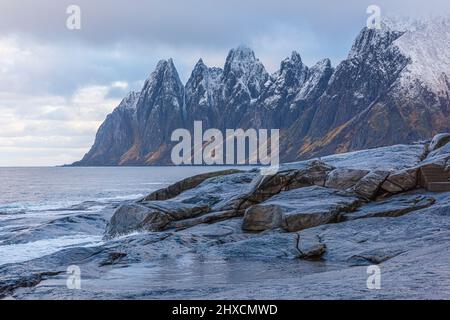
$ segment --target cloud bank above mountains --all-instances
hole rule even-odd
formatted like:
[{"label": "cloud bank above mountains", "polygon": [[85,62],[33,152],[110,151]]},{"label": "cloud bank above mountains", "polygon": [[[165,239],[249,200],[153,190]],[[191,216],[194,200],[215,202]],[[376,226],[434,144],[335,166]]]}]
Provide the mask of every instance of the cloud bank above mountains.
[{"label": "cloud bank above mountains", "polygon": [[[176,0],[156,1],[18,0],[4,0],[0,5],[0,125],[0,166],[23,165],[55,165],[72,162],[85,153],[92,143],[97,127],[128,91],[138,89],[160,59],[172,57],[184,82],[197,61],[201,56],[207,65],[222,67],[229,49],[242,43],[252,47],[269,72],[274,72],[279,66],[279,62],[294,50],[300,53],[304,62],[310,65],[323,58],[330,57],[334,66],[346,56],[355,36],[365,24],[368,16],[364,10],[374,1],[353,0],[342,2],[326,0],[306,1],[291,0],[279,1],[209,1],[203,0],[181,1]],[[433,0],[426,3],[422,1],[377,1],[384,15],[419,17],[417,15],[450,14],[450,4],[446,1]],[[75,3],[81,7],[82,30],[72,32],[66,28],[66,7]]]}]

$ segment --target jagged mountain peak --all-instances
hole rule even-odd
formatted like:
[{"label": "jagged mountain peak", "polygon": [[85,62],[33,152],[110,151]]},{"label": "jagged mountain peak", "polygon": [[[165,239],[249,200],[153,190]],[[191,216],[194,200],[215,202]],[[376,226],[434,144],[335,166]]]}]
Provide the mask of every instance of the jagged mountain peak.
[{"label": "jagged mountain peak", "polygon": [[191,78],[193,75],[200,74],[207,72],[209,68],[208,67],[203,61],[202,58],[200,58],[195,65],[191,73]]},{"label": "jagged mountain peak", "polygon": [[326,58],[319,61],[313,66],[309,68],[307,77],[301,87],[295,99],[295,101],[303,100],[309,98],[315,99],[319,97],[324,91],[331,76],[333,72],[330,59]]},{"label": "jagged mountain peak", "polygon": [[376,55],[380,56],[384,59],[383,55],[387,52],[392,55],[395,52],[399,52],[403,56],[409,60],[399,77],[400,85],[404,87],[415,86],[426,86],[428,90],[435,92],[445,93],[449,91],[449,87],[447,78],[450,74],[450,32],[450,19],[447,17],[435,17],[424,19],[418,19],[387,17],[381,23],[381,29],[372,29],[364,28],[357,37],[348,56],[348,59],[358,59],[361,61],[379,59]]},{"label": "jagged mountain peak", "polygon": [[171,58],[167,60],[160,60],[157,64],[155,70],[151,73],[149,77],[145,82],[141,93],[145,96],[150,93],[154,93],[154,89],[158,87],[162,87],[163,91],[167,92],[171,90],[178,92],[183,90],[183,85],[180,79],[176,68],[174,64]]},{"label": "jagged mountain peak", "polygon": [[285,58],[280,65],[280,69],[273,74],[271,76],[269,80],[265,85],[265,91],[262,97],[266,108],[273,109],[274,107],[274,102],[278,103],[288,101],[282,97],[290,96],[295,92],[299,90],[308,77],[308,68],[302,61],[300,54],[294,50],[289,57]]},{"label": "jagged mountain peak", "polygon": [[277,72],[270,76],[251,48],[240,46],[229,51],[224,69],[207,67],[202,59],[198,60],[186,85],[182,85],[172,59],[161,60],[147,80],[141,93],[130,93],[112,115],[108,116],[99,130],[98,137],[91,151],[78,165],[125,164],[170,164],[171,133],[177,128],[192,130],[194,121],[202,120],[207,128],[279,128],[282,133],[280,147],[282,161],[290,161],[333,153],[424,139],[436,132],[450,130],[449,76],[450,72],[450,25],[447,20],[435,20],[429,23],[395,23],[383,21],[381,30],[363,28],[355,40],[348,58],[333,68],[329,59],[322,59],[310,68],[303,63],[300,55],[295,51],[282,61]]},{"label": "jagged mountain peak", "polygon": [[436,16],[425,18],[396,17],[388,16],[383,19],[381,23],[383,27],[391,30],[402,31],[416,32],[425,29],[432,29],[443,30],[447,29],[450,24],[450,18],[443,16]]},{"label": "jagged mountain peak", "polygon": [[318,70],[326,68],[330,68],[331,66],[331,60],[329,58],[325,58],[323,59],[318,61],[311,69],[318,69]]},{"label": "jagged mountain peak", "polygon": [[300,85],[304,82],[307,77],[308,72],[308,68],[302,61],[301,57],[299,53],[294,50],[289,58],[284,59],[281,63],[280,70],[277,74],[276,84],[280,85],[284,85],[286,84],[291,87]]},{"label": "jagged mountain peak", "polygon": [[117,109],[123,109],[136,110],[136,107],[138,99],[140,95],[140,92],[138,91],[131,91],[125,96],[118,106]]},{"label": "jagged mountain peak", "polygon": [[171,77],[178,78],[179,78],[179,76],[177,70],[175,66],[172,58],[170,58],[166,60],[163,59],[158,61],[154,71],[150,75],[149,79],[152,79],[156,77],[171,78]]},{"label": "jagged mountain peak", "polygon": [[294,62],[298,63],[302,63],[301,55],[296,51],[294,51],[296,50],[292,51],[290,58],[291,61]]},{"label": "jagged mountain peak", "polygon": [[188,95],[195,95],[195,91],[196,92],[200,91],[200,94],[204,96],[204,100],[206,100],[220,87],[221,81],[222,69],[214,67],[211,68],[206,65],[201,58],[200,58],[196,64],[186,84],[186,91]]},{"label": "jagged mountain peak", "polygon": [[205,64],[202,58],[200,58],[195,65],[191,73],[191,78],[193,74],[195,74],[209,72],[209,73],[214,74],[221,73],[223,70],[221,68],[215,67],[210,67]]},{"label": "jagged mountain peak", "polygon": [[435,18],[424,20],[400,20],[396,22],[392,21],[387,22],[390,28],[395,28],[402,31],[402,36],[395,40],[394,45],[406,56],[410,59],[410,62],[403,72],[401,80],[403,86],[408,86],[412,83],[419,82],[430,90],[442,94],[446,95],[450,90],[448,79],[450,76],[450,18]]},{"label": "jagged mountain peak", "polygon": [[172,58],[170,58],[166,60],[164,59],[159,60],[157,64],[154,72],[156,73],[163,72],[177,72]]},{"label": "jagged mountain peak", "polygon": [[248,75],[249,73],[253,73],[258,72],[262,74],[267,73],[262,63],[257,59],[253,50],[246,46],[241,45],[236,48],[230,50],[226,59],[224,70],[224,73],[227,75],[231,73],[238,77]]},{"label": "jagged mountain peak", "polygon": [[158,61],[155,69],[157,70],[162,68],[168,64],[168,60],[171,59],[170,57],[169,59],[165,60],[167,59],[161,59]]},{"label": "jagged mountain peak", "polygon": [[242,91],[246,92],[245,95],[252,99],[258,97],[264,84],[269,77],[269,75],[261,61],[256,57],[252,49],[246,46],[242,45],[229,51],[225,64],[222,77],[222,81],[225,85],[225,91],[229,94],[235,94]]},{"label": "jagged mountain peak", "polygon": [[286,58],[281,62],[280,67],[280,73],[282,73],[284,69],[295,67],[293,68],[298,67],[302,68],[304,65],[302,61],[301,57],[299,53],[295,51],[294,50],[291,54],[291,56]]},{"label": "jagged mountain peak", "polygon": [[252,61],[256,60],[256,57],[254,51],[249,47],[245,45],[242,44],[232,49],[229,52],[227,60],[233,60],[248,61]]},{"label": "jagged mountain peak", "polygon": [[186,85],[187,86],[191,83],[189,82],[202,80],[204,78],[212,78],[218,81],[221,79],[218,79],[222,72],[222,68],[212,67],[208,67],[204,62],[202,58],[200,58],[195,65],[193,69]]},{"label": "jagged mountain peak", "polygon": [[393,30],[383,24],[381,29],[372,29],[365,27],[363,28],[353,43],[350,51],[348,55],[347,59],[358,59],[363,60],[374,55],[376,53],[388,49],[396,39],[398,39],[405,31],[401,31]]}]

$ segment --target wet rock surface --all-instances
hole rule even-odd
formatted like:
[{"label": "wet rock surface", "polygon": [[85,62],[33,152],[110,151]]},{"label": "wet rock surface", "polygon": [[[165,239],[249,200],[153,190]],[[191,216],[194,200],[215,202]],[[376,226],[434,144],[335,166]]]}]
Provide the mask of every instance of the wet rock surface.
[{"label": "wet rock surface", "polygon": [[[448,143],[426,154],[427,145],[396,146],[351,153],[284,165],[279,172],[270,176],[261,176],[257,170],[190,178],[193,184],[183,182],[181,187],[163,189],[148,197],[100,212],[90,219],[75,216],[59,218],[47,227],[57,231],[64,218],[64,224],[105,235],[103,242],[94,246],[68,248],[33,260],[0,265],[0,296],[21,299],[42,298],[57,299],[222,299],[294,299],[309,298],[353,299],[392,298],[397,299],[450,298],[448,287],[450,280],[450,192],[431,192],[421,188],[420,168],[432,164],[445,168],[450,154],[445,152]],[[82,285],[80,290],[71,290],[66,287],[67,267],[75,264],[81,269]],[[367,268],[376,264],[382,272],[382,290],[367,290]]]},{"label": "wet rock surface", "polygon": [[245,213],[243,228],[249,230],[255,230],[255,225],[261,227],[261,216],[270,221],[271,228],[281,227],[287,231],[297,231],[327,223],[336,222],[339,216],[342,212],[354,211],[360,204],[361,200],[345,192],[338,190],[316,186],[312,186],[283,192],[260,204],[250,207]]}]

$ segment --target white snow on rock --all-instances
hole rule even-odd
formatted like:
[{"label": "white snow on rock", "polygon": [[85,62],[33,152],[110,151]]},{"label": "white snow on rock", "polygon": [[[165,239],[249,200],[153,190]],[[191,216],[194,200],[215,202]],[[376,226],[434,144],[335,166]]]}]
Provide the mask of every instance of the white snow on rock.
[{"label": "white snow on rock", "polygon": [[419,78],[423,84],[436,93],[449,92],[448,81],[450,74],[450,18],[436,18],[427,20],[389,19],[385,21],[385,25],[391,29],[405,32],[398,39],[394,41],[394,45],[398,47],[403,54],[411,59],[411,61],[403,72],[401,77],[402,85],[406,86]]},{"label": "white snow on rock", "polygon": [[[352,169],[369,170],[376,170],[395,171],[400,170],[417,165],[421,161],[421,157],[425,151],[425,145],[421,144],[415,145],[397,145],[364,150],[326,156],[319,159],[332,166]],[[308,160],[299,162],[291,163],[282,166],[283,169],[288,168],[301,168],[308,162],[312,160]]]},{"label": "white snow on rock", "polygon": [[323,59],[316,63],[309,71],[308,77],[301,87],[301,88],[296,97],[296,101],[306,98],[318,85],[321,78],[327,68],[331,67],[331,63],[329,59]]},{"label": "white snow on rock", "polygon": [[137,102],[139,98],[140,92],[136,92],[132,91],[133,92],[129,92],[127,95],[121,102],[117,108],[118,109],[125,109],[136,110],[136,108]]},{"label": "white snow on rock", "polygon": [[260,92],[262,87],[269,77],[269,75],[265,69],[261,61],[255,57],[253,50],[245,46],[241,45],[235,49],[232,49],[229,53],[224,68],[224,77],[228,77],[232,73],[236,78],[237,82],[235,86],[236,88],[241,87],[249,91],[250,96],[253,96],[251,91]]}]

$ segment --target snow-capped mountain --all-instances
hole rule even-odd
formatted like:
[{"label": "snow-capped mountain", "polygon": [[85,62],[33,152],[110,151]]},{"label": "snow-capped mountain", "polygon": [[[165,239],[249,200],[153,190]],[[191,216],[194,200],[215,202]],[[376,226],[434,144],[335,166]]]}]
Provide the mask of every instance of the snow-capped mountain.
[{"label": "snow-capped mountain", "polygon": [[334,68],[327,58],[310,67],[306,66],[297,51],[281,62],[279,70],[270,76],[250,48],[241,46],[229,52],[223,69],[206,66],[200,58],[186,84],[182,84],[172,60],[160,61],[155,70],[146,81],[141,92],[129,94],[107,118],[99,129],[93,146],[83,159],[73,165],[137,165],[170,164],[171,132],[178,128],[192,129],[194,120],[202,120],[205,128],[267,128],[279,128],[281,132],[281,161],[290,161],[336,153],[426,139],[437,133],[450,130],[450,19],[435,19],[428,21],[410,21],[388,20],[383,22],[381,30],[364,28],[356,38],[347,58]]}]

